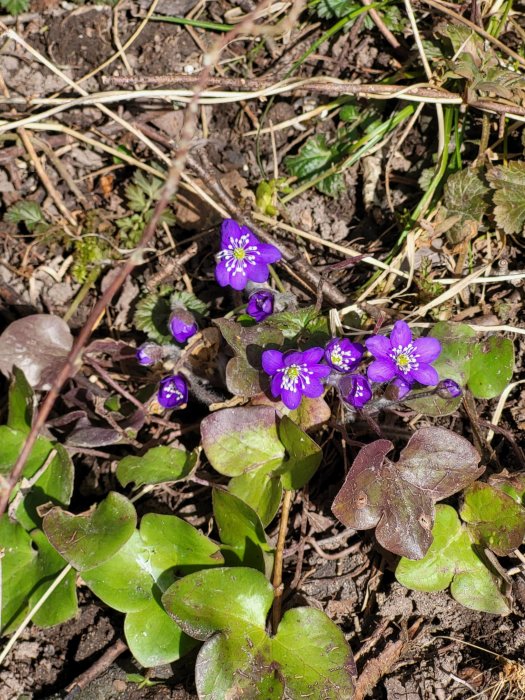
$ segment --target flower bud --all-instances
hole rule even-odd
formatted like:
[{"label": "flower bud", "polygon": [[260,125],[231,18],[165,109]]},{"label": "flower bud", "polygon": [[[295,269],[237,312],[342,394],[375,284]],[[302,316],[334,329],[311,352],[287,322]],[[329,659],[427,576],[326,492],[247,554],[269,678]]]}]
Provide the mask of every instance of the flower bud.
[{"label": "flower bud", "polygon": [[163,356],[162,348],[158,344],[151,342],[146,342],[139,346],[136,351],[136,358],[139,364],[145,366],[150,366],[155,364],[161,360]]},{"label": "flower bud", "polygon": [[170,409],[176,408],[187,403],[188,397],[188,387],[186,381],[182,375],[178,374],[169,376],[161,380],[157,395],[158,402],[163,408]]},{"label": "flower bud", "polygon": [[370,384],[367,378],[363,375],[353,374],[342,377],[339,383],[339,390],[344,401],[357,409],[361,409],[372,397],[372,392]]},{"label": "flower bud", "polygon": [[177,306],[172,312],[170,316],[169,323],[170,332],[176,341],[181,344],[197,333],[198,329],[197,323],[193,315],[188,310],[181,306]]},{"label": "flower bud", "polygon": [[268,290],[262,289],[251,294],[247,305],[246,312],[258,322],[262,321],[272,314],[274,309],[274,296],[272,292]]},{"label": "flower bud", "polygon": [[456,398],[461,396],[463,392],[461,386],[452,379],[448,378],[441,381],[436,388],[436,392],[439,397],[446,399],[451,399]]}]

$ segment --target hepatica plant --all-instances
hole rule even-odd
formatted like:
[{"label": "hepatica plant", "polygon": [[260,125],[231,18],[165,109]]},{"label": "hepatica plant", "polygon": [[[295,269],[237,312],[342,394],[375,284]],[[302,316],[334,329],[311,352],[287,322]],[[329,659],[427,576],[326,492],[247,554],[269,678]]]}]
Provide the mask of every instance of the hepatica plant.
[{"label": "hepatica plant", "polygon": [[[340,488],[331,506],[335,519],[354,530],[373,530],[378,544],[392,553],[396,578],[407,587],[430,591],[447,589],[463,605],[485,612],[507,614],[512,608],[511,592],[495,557],[512,557],[525,537],[525,473],[500,472],[480,481],[487,463],[467,439],[432,421],[460,411],[463,398],[487,400],[500,396],[513,375],[512,341],[497,335],[479,336],[467,325],[442,322],[420,335],[402,319],[373,333],[370,319],[360,317],[361,331],[332,332],[327,314],[313,306],[305,306],[270,275],[270,267],[281,260],[280,250],[229,218],[217,238],[215,271],[217,306],[210,306],[192,294],[165,285],[144,295],[136,305],[137,349],[124,351],[116,341],[95,341],[86,354],[106,367],[126,361],[134,388],[115,395],[116,379],[106,385],[106,393],[92,395],[74,381],[64,401],[68,414],[36,441],[7,514],[1,518],[3,634],[11,634],[37,602],[42,603],[32,620],[48,627],[71,618],[77,611],[77,579],[108,605],[123,615],[125,640],[137,662],[145,667],[174,662],[199,645],[195,666],[198,697],[214,700],[230,697],[339,699],[353,697],[357,672],[344,632],[323,611],[298,605],[292,593],[282,615],[283,537],[269,536],[267,531],[285,533],[293,496],[315,478],[325,491]],[[40,325],[23,318],[0,336],[0,368],[10,375],[7,425],[0,426],[1,474],[9,474],[31,428],[40,377],[56,371],[57,353],[35,354]],[[178,514],[143,513],[139,521],[134,502],[163,484],[196,480],[208,487],[214,527],[203,532]],[[117,445],[126,446],[112,457],[117,464],[112,492],[78,516],[67,512],[73,493],[74,447],[111,450]],[[402,411],[425,415],[425,425],[409,430],[407,422],[401,424],[408,437],[395,445],[382,434],[383,417],[395,408],[388,425]],[[351,466],[345,477],[341,459],[322,459],[339,432]],[[32,387],[16,363],[26,365],[31,352]],[[206,480],[194,475],[206,468]],[[49,593],[49,581],[59,581]],[[195,438],[200,420],[200,443]]]}]

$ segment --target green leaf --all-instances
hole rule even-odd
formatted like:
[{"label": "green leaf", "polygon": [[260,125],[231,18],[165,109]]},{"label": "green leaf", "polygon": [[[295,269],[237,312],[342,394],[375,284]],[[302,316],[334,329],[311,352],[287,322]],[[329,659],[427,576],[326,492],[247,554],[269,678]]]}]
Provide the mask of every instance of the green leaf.
[{"label": "green leaf", "polygon": [[[469,379],[470,373],[470,363],[476,344],[476,333],[468,325],[449,322],[439,322],[431,329],[429,336],[436,338],[440,341],[442,350],[440,355],[432,364],[438,373],[440,380],[449,378],[458,383],[461,387],[465,387]],[[430,416],[443,416],[454,412],[461,403],[461,397],[455,398],[444,398],[434,395],[423,399],[411,399],[409,405],[414,410]]]},{"label": "green leaf", "polygon": [[234,394],[249,397],[259,394],[262,390],[260,382],[261,357],[263,350],[270,346],[280,346],[283,341],[283,335],[278,329],[272,328],[264,324],[259,324],[249,327],[245,327],[234,321],[227,319],[219,319],[214,321],[226,341],[235,353],[235,357],[229,361],[226,370],[226,382],[228,390]]},{"label": "green leaf", "polygon": [[329,146],[325,134],[319,134],[308,139],[296,156],[289,156],[285,158],[285,165],[290,174],[300,179],[302,179],[319,174],[330,166],[335,158],[336,152],[334,148]]},{"label": "green leaf", "polygon": [[144,667],[154,667],[165,664],[172,663],[185,655],[196,646],[196,642],[184,633],[179,626],[166,612],[157,600],[153,596],[144,608],[137,612],[131,612],[127,614],[124,624],[124,633],[130,650],[137,661]]},{"label": "green leaf", "polygon": [[185,632],[198,639],[206,641],[199,654],[196,667],[196,680],[199,697],[209,700],[222,700],[227,697],[249,697],[253,700],[294,699],[313,697],[329,700],[351,699],[353,694],[353,672],[355,668],[351,652],[341,630],[321,611],[308,608],[299,608],[286,612],[274,637],[270,638],[265,631],[266,618],[273,599],[273,588],[262,574],[252,569],[240,568],[221,568],[193,574],[175,583],[163,596],[163,604]]},{"label": "green leaf", "polygon": [[468,386],[475,398],[489,399],[501,394],[510,382],[514,367],[514,349],[512,340],[498,336],[491,336],[484,341],[475,345],[472,351],[472,357],[470,363],[470,374],[468,382]]},{"label": "green leaf", "polygon": [[356,3],[352,0],[320,0],[315,6],[315,11],[320,18],[326,18],[330,19],[335,18],[340,18],[344,17],[356,8]]},{"label": "green leaf", "polygon": [[160,446],[148,450],[142,457],[130,456],[123,458],[117,466],[117,478],[123,486],[127,486],[130,482],[134,482],[137,487],[147,484],[154,484],[178,481],[186,478],[191,472],[195,465],[197,457],[195,452],[188,452],[184,449],[175,448],[166,446]]},{"label": "green leaf", "polygon": [[489,476],[488,483],[498,489],[510,496],[517,504],[525,506],[525,472],[511,473],[504,469],[502,472]]},{"label": "green leaf", "polygon": [[329,331],[327,319],[319,314],[313,305],[304,308],[292,311],[287,311],[275,314],[265,320],[264,325],[271,328],[276,328],[280,330],[285,338],[296,341],[298,337],[309,340],[308,345],[313,344],[312,337],[320,344],[324,344],[329,338]]},{"label": "green leaf", "polygon": [[468,523],[470,530],[474,533],[476,541],[480,542],[500,556],[506,555],[519,548],[523,541],[525,534],[525,508],[514,501],[512,497],[488,484],[475,482],[466,489],[463,495],[463,502],[460,512],[461,518]]},{"label": "green leaf", "polygon": [[233,566],[247,566],[258,570],[270,577],[273,566],[273,550],[268,543],[261,520],[255,511],[238,497],[223,490],[213,489],[213,510],[222,543],[229,546],[222,549],[227,564]]},{"label": "green leaf", "polygon": [[287,416],[283,416],[279,425],[279,437],[286,450],[287,459],[277,471],[281,476],[282,485],[285,490],[293,490],[301,488],[310,480],[322,461],[322,449],[303,430]]},{"label": "green leaf", "polygon": [[280,465],[284,456],[284,450],[277,433],[277,420],[275,410],[264,406],[221,409],[203,419],[201,426],[202,446],[210,463],[216,471],[227,476],[238,476],[248,471],[263,468],[267,469]]},{"label": "green leaf", "polygon": [[142,519],[140,527],[111,558],[100,565],[82,572],[82,579],[103,602],[121,612],[127,613],[124,628],[129,648],[137,660],[144,666],[153,666],[177,660],[194,646],[194,642],[187,637],[159,604],[161,594],[181,575],[203,568],[218,566],[225,563],[218,546],[189,524],[177,517],[168,515],[147,514]]},{"label": "green leaf", "polygon": [[[24,223],[29,231],[33,231],[38,224],[47,223],[38,202],[26,200],[28,201],[20,201],[10,207],[4,217],[5,221],[16,224]],[[28,0],[0,0],[0,6],[7,10],[11,14],[15,15],[27,10],[28,4]],[[11,11],[10,7],[15,9]]]},{"label": "green leaf", "polygon": [[495,205],[494,214],[498,227],[508,234],[523,233],[525,222],[525,163],[521,161],[512,161],[507,164],[491,168],[487,173],[487,178],[491,186],[495,191],[493,198]]},{"label": "green leaf", "polygon": [[[50,627],[68,620],[76,615],[78,609],[76,587],[76,572],[72,569],[48,598],[44,604],[32,617],[33,622],[42,627]],[[33,608],[67,564],[57,551],[52,547],[47,538],[41,530],[34,530],[30,533],[34,544],[38,548],[37,569],[36,579],[38,582],[32,591],[29,600],[29,607]]]},{"label": "green leaf", "polygon": [[[206,568],[223,563],[223,559],[219,551],[218,545],[188,523],[175,516],[166,516],[150,513],[142,518],[140,532],[142,539],[147,546],[151,548],[151,554],[149,558],[152,574],[157,576],[157,583],[162,590],[166,587],[165,572],[169,572],[171,577],[184,575],[201,568]],[[168,585],[173,581],[169,580]]]},{"label": "green leaf", "polygon": [[172,342],[173,340],[168,328],[169,317],[171,312],[171,307],[167,297],[173,291],[171,287],[163,287],[157,292],[151,292],[141,299],[137,304],[134,319],[134,324],[136,328],[145,332],[149,339],[160,344],[167,344]]},{"label": "green leaf", "polygon": [[[37,508],[45,503],[51,502],[56,505],[67,506],[70,501],[73,490],[74,470],[72,462],[66,450],[59,444],[55,445],[40,435],[34,445],[24,468],[22,478],[12,496],[11,501],[15,499],[20,500],[20,504],[16,508],[16,518],[28,531],[41,525],[42,520],[37,512]],[[2,447],[0,454],[0,474],[8,474],[12,469],[22,449],[27,437],[27,428],[23,431],[15,430],[7,426],[0,426],[0,443]],[[56,450],[56,454],[44,470],[45,465],[52,450]],[[31,481],[36,477],[41,469],[41,474],[30,487]],[[23,490],[23,495],[19,493],[19,489]]]},{"label": "green leaf", "polygon": [[245,473],[231,479],[228,486],[230,492],[240,498],[252,508],[258,515],[265,529],[270,524],[278,511],[281,500],[283,489],[280,476],[271,472],[271,467],[270,470],[258,469],[252,472]]},{"label": "green leaf", "polygon": [[107,561],[120,549],[133,534],[136,522],[136,512],[131,502],[123,496],[112,491],[90,514],[75,516],[56,507],[48,512],[43,521],[43,528],[50,542],[61,555],[78,570],[90,569]]},{"label": "green leaf", "polygon": [[[54,448],[57,453],[49,465],[42,474],[34,483],[25,496],[16,511],[17,520],[28,530],[42,526],[42,518],[38,513],[38,508],[45,504],[51,504],[67,508],[73,495],[74,479],[74,467],[70,455],[62,445],[49,443],[49,452]],[[27,463],[24,472],[24,479],[21,483],[21,489],[25,487],[25,478],[34,478],[38,469],[30,470]],[[46,440],[39,437],[38,440]]]},{"label": "green leaf", "polygon": [[343,174],[337,172],[326,177],[317,183],[316,187],[318,191],[331,197],[335,198],[340,194],[345,191],[346,186]]},{"label": "green leaf", "polygon": [[425,557],[418,561],[412,561],[402,557],[396,570],[396,577],[399,582],[409,588],[425,591],[442,591],[450,585],[452,597],[467,608],[485,612],[506,615],[511,611],[508,599],[502,592],[502,581],[488,567],[484,560],[478,556],[475,544],[466,528],[462,526],[455,510],[448,505],[438,505],[436,509],[436,521],[432,532],[434,540]]},{"label": "green leaf", "polygon": [[34,395],[33,391],[21,369],[13,366],[13,377],[9,387],[8,408],[8,416],[7,425],[11,428],[27,434],[30,430],[32,422]]},{"label": "green leaf", "polygon": [[448,177],[444,190],[444,204],[447,210],[447,215],[451,217],[457,217],[458,221],[447,231],[447,236],[452,243],[457,244],[465,238],[465,223],[473,221],[477,226],[487,212],[490,202],[488,197],[490,190],[483,177],[483,172],[481,168],[466,168]]},{"label": "green leaf", "polygon": [[478,477],[484,468],[478,468],[479,455],[470,443],[456,433],[440,427],[428,427],[417,430],[401,452],[398,462],[394,463],[386,457],[394,445],[388,440],[377,440],[360,450],[332,506],[333,514],[346,526],[361,529],[376,528],[376,538],[383,547],[396,554],[412,559],[420,559],[425,556],[432,542],[431,530],[434,520],[434,503],[461,490]]},{"label": "green leaf", "polygon": [[209,309],[207,304],[199,299],[198,297],[191,293],[186,291],[175,291],[170,298],[170,303],[172,307],[177,304],[182,305],[195,314],[204,317],[209,315]]},{"label": "green leaf", "polygon": [[[35,605],[62,569],[66,566],[66,562],[54,551],[43,534],[36,529],[30,536],[21,525],[10,520],[5,514],[0,520],[0,542],[3,550],[2,565],[2,594],[1,607],[2,634],[8,634],[16,629],[29,610]],[[75,615],[77,610],[75,572],[70,572],[34,617],[34,621],[41,626],[49,626],[63,622]]]}]

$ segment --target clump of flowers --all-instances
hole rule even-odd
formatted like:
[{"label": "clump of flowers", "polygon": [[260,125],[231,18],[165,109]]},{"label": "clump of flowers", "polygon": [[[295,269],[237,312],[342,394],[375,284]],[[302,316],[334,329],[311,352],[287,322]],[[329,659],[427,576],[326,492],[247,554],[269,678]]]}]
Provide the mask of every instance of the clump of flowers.
[{"label": "clump of flowers", "polygon": [[303,397],[316,398],[323,394],[324,388],[321,379],[326,378],[331,371],[329,367],[320,363],[324,353],[323,348],[315,347],[303,352],[295,351],[285,353],[275,350],[267,350],[262,353],[262,368],[271,378],[270,388],[272,395],[276,398],[280,396],[286,407],[292,410],[297,409]]},{"label": "clump of flowers", "polygon": [[174,409],[187,403],[188,399],[188,386],[186,381],[183,376],[179,374],[175,374],[164,378],[161,380],[157,394],[158,403],[164,408],[169,409]]},{"label": "clump of flowers", "polygon": [[216,279],[220,286],[230,286],[234,289],[239,291],[244,289],[249,280],[261,283],[266,282],[269,276],[269,264],[277,262],[282,256],[279,250],[274,245],[262,243],[246,226],[242,226],[232,219],[227,219],[222,222],[221,231],[221,249],[217,255],[217,263],[215,273]]},{"label": "clump of flowers", "polygon": [[[454,398],[461,395],[461,387],[450,378],[440,382],[437,371],[432,365],[441,352],[441,345],[435,337],[414,338],[406,321],[397,321],[389,335],[373,335],[366,340],[365,346],[340,337],[330,339],[324,348],[316,347],[305,350],[263,350],[261,361],[263,370],[270,378],[270,392],[274,398],[280,398],[286,407],[293,410],[299,407],[303,396],[316,399],[324,394],[325,384],[336,386],[343,402],[359,411],[374,398],[373,383],[389,385],[381,392],[376,392],[376,408],[404,399],[416,384],[437,387],[430,392],[446,398]],[[261,287],[269,275],[269,265],[281,259],[281,253],[275,246],[263,243],[247,227],[227,218],[221,226],[221,248],[217,255],[216,278],[221,287],[229,285],[237,290],[245,289],[249,295],[246,311],[257,323],[262,322],[277,310],[295,303],[283,294]],[[170,409],[183,405],[188,401],[188,385],[182,374],[173,374],[161,380],[157,396],[160,406]],[[196,319],[183,303],[176,301],[168,323],[171,334],[178,343],[184,343],[198,331]],[[163,350],[153,343],[146,343],[136,351],[139,364],[150,365],[163,358]],[[367,349],[374,359],[365,370],[360,369]],[[196,393],[197,384],[192,380],[192,391]]]}]

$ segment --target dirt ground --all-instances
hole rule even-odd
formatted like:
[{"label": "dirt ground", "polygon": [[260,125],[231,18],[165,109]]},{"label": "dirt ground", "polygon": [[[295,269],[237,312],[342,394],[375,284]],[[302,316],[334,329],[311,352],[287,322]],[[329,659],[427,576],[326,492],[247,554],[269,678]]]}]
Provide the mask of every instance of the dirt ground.
[{"label": "dirt ground", "polygon": [[[514,612],[506,618],[477,612],[459,606],[447,593],[410,592],[394,580],[395,557],[379,547],[370,532],[349,532],[331,515],[330,506],[343,478],[345,448],[337,431],[327,428],[321,436],[326,458],[306,491],[295,494],[285,557],[284,583],[296,582],[285,594],[285,607],[308,605],[324,610],[342,628],[356,655],[360,672],[371,658],[379,659],[385,672],[368,697],[395,700],[525,698],[502,659],[525,659],[525,576],[514,576]],[[0,231],[0,331],[14,320],[34,312],[65,315],[74,334],[81,330],[98,297],[111,280],[111,259],[71,312],[84,281],[71,275],[71,246],[60,222],[69,221],[70,230],[90,230],[115,235],[115,220],[128,215],[125,191],[135,169],[74,136],[79,132],[148,164],[163,164],[147,144],[91,103],[75,105],[45,120],[71,129],[27,129],[50,182],[44,183],[22,141],[12,130],[2,137],[0,173],[3,212],[21,200],[36,201],[56,228],[40,236],[4,219]],[[67,688],[123,637],[123,616],[101,604],[84,585],[80,587],[80,612],[75,619],[46,631],[29,625],[0,669],[1,699],[195,698],[192,655],[169,667],[142,670],[126,650],[81,690],[69,692]],[[18,19],[2,18],[26,44],[8,37],[0,47],[0,73],[4,97],[0,117],[9,121],[36,114],[47,107],[41,100],[57,94],[71,99],[79,94],[42,61],[43,57],[75,82],[96,69],[137,31],[149,8],[148,0],[92,5],[36,0]],[[282,221],[320,239],[382,259],[397,242],[400,218],[421,199],[420,178],[436,143],[435,110],[428,106],[400,144],[400,128],[389,142],[344,169],[344,190],[333,198],[312,188],[287,203]],[[314,133],[333,138],[341,124],[333,112],[256,137],[248,132],[293,119],[334,99],[319,91],[299,90],[278,95],[269,105],[266,99],[201,107],[191,156],[201,162],[198,148],[205,152],[204,174],[211,172],[242,211],[252,209],[262,166],[267,178],[286,175],[285,161]],[[203,53],[218,36],[206,29],[149,20],[123,54],[80,84],[90,94],[116,89],[109,78],[133,75],[129,89],[149,86],[148,76],[189,75],[201,69]],[[389,44],[376,25],[359,22],[321,42],[299,67],[301,77],[328,76],[369,83],[416,58],[407,28],[399,50]],[[213,282],[213,238],[221,217],[209,203],[183,189],[173,209],[177,222],[157,235],[152,250],[183,250],[197,238],[200,252],[184,266],[194,291],[218,317],[234,305]],[[217,77],[234,80],[280,78],[336,22],[309,15],[284,35],[258,41],[242,36],[227,46]],[[481,299],[478,288],[462,291],[461,307],[448,306],[448,318],[481,325],[523,326],[523,285],[520,280],[490,287]],[[110,445],[74,450],[76,478],[72,512],[80,512],[118,486],[114,462],[128,452],[126,446]],[[163,153],[171,155],[180,135],[184,110],[144,98],[107,105]],[[172,252],[156,255],[129,278],[95,332],[96,339],[109,336],[134,346],[144,339],[132,328],[136,299],[148,281],[169,265]],[[137,504],[138,512],[178,513],[206,531],[211,518],[211,498],[192,482],[157,491]],[[516,471],[522,468],[508,438],[523,447],[525,401],[518,389],[508,398],[493,446],[500,466]],[[429,256],[436,276],[450,276],[439,233],[428,223],[429,241],[420,236],[414,247],[416,265]],[[342,260],[334,249],[304,242],[283,230],[274,233],[302,252],[314,269],[321,270]],[[349,303],[374,270],[359,265],[332,270],[330,280]],[[385,418],[384,431],[393,440],[405,439],[415,429],[432,421],[403,408]],[[233,13],[249,11],[254,3],[203,2],[201,20],[226,23]],[[184,17],[198,5],[192,0],[159,0],[155,14]],[[437,421],[472,440],[473,430],[468,414],[463,409]],[[375,299],[373,293],[363,305],[368,312],[396,316],[400,299]],[[523,268],[523,242],[510,238],[505,259],[512,271]],[[196,445],[200,415],[187,408],[177,420],[190,426],[186,434],[189,447]],[[312,303],[312,293],[291,274],[285,280],[303,301]],[[516,381],[523,377],[523,335],[516,337]],[[479,416],[489,422],[498,401],[478,401]],[[72,393],[59,402],[54,418],[78,400]],[[132,672],[159,683],[144,687],[128,678]],[[476,260],[488,254],[479,239],[470,253]],[[189,164],[192,179],[205,187],[205,176]],[[391,206],[386,201],[385,168],[388,161]],[[359,441],[370,429],[358,423],[354,437]],[[463,157],[474,160],[475,150],[470,143]],[[268,531],[273,542],[278,531],[275,524]],[[6,395],[7,382],[3,379],[1,396]]]}]

